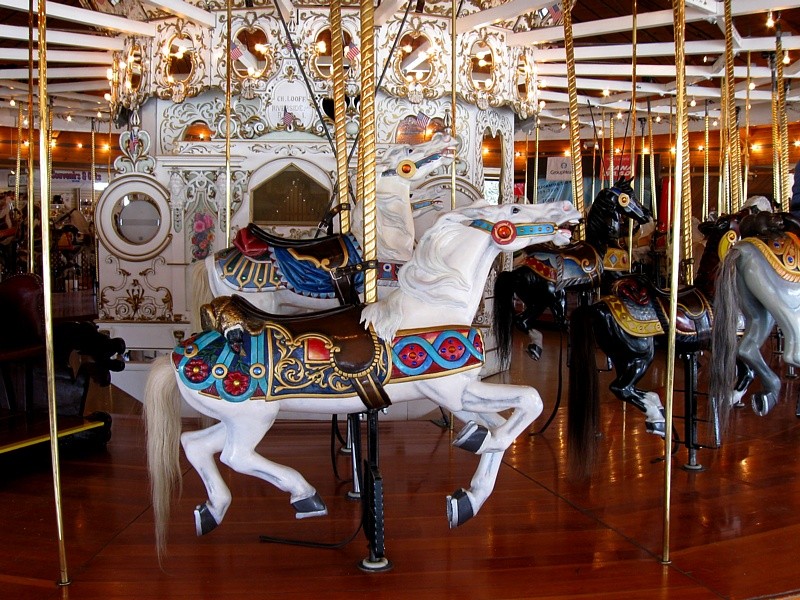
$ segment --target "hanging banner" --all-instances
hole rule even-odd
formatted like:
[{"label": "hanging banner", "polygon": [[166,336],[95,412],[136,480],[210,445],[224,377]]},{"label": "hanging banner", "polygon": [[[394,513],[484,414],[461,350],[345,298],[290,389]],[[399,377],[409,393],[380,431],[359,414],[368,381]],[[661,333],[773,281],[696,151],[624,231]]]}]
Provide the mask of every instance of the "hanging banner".
[{"label": "hanging banner", "polygon": [[549,181],[571,181],[572,171],[572,162],[570,157],[548,157],[547,160],[546,174],[545,179]]},{"label": "hanging banner", "polygon": [[631,162],[631,158],[630,154],[624,154],[622,155],[615,155],[614,160],[614,172],[612,177],[610,160],[606,159],[604,166],[604,178],[616,182],[623,178],[630,178],[632,175]]}]

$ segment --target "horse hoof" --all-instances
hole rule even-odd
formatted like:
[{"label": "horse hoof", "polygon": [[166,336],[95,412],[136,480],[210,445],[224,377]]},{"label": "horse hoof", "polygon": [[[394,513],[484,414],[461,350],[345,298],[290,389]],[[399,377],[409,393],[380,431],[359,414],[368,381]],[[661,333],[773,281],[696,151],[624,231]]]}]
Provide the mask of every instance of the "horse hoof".
[{"label": "horse hoof", "polygon": [[662,438],[665,438],[666,434],[666,430],[665,421],[658,422],[645,422],[647,433],[653,434]]},{"label": "horse hoof", "polygon": [[759,392],[752,395],[752,407],[756,415],[760,416],[764,416],[769,413],[771,409],[775,407],[777,403],[777,398],[776,394]]},{"label": "horse hoof", "polygon": [[447,515],[450,528],[458,527],[470,519],[474,516],[472,506],[466,491],[462,488],[447,497]]},{"label": "horse hoof", "polygon": [[293,502],[292,505],[296,511],[296,518],[301,519],[327,515],[327,508],[319,494],[316,491],[312,496]]},{"label": "horse hoof", "polygon": [[215,529],[218,525],[218,523],[210,511],[207,505],[204,503],[196,507],[194,511],[196,533],[198,537],[209,533]]},{"label": "horse hoof", "polygon": [[526,351],[529,357],[537,362],[541,358],[543,350],[541,346],[534,344],[529,344],[526,349]]},{"label": "horse hoof", "polygon": [[453,446],[461,448],[469,452],[477,453],[488,436],[489,432],[487,428],[470,420],[464,427],[452,443]]}]

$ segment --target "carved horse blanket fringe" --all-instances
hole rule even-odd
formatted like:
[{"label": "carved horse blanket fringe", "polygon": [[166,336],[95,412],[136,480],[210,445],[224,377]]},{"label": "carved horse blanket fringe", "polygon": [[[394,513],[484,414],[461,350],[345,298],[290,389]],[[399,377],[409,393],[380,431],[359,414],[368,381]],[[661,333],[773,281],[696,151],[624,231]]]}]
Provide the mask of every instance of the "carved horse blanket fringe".
[{"label": "carved horse blanket fringe", "polygon": [[264,330],[255,335],[244,335],[241,349],[237,354],[220,332],[213,330],[200,333],[177,345],[172,354],[172,360],[182,382],[188,387],[208,396],[231,402],[237,402],[250,399],[270,401],[296,397],[341,397],[358,393],[352,379],[367,374],[380,385],[448,375],[461,371],[482,367],[485,359],[484,343],[480,330],[473,327],[453,326],[399,331],[391,343],[379,339],[371,329],[365,332],[373,340],[374,356],[365,369],[350,371],[340,360],[343,344],[326,333],[308,331],[297,335],[279,323],[265,323]]},{"label": "carved horse blanket fringe", "polygon": [[[648,337],[665,333],[668,327],[669,295],[653,286],[645,280],[635,277],[627,277],[612,284],[611,294],[601,298],[607,305],[613,317],[626,332],[635,337]],[[686,339],[710,340],[711,326],[713,319],[712,307],[704,295],[694,288],[689,288],[678,292],[676,320],[676,335]]]}]

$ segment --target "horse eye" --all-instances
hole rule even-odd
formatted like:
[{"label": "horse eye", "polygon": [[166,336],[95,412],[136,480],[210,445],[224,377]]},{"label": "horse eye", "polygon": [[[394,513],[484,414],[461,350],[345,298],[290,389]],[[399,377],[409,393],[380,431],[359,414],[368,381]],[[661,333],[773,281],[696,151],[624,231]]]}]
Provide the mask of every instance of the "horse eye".
[{"label": "horse eye", "polygon": [[515,206],[513,207],[512,208],[512,214],[517,214],[520,212],[520,208],[516,206]]}]

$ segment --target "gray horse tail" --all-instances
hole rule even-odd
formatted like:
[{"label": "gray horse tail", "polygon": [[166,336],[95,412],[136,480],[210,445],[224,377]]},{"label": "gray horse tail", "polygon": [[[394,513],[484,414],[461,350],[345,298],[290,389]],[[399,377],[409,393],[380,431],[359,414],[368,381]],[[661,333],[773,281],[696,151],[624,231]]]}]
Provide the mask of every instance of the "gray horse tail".
[{"label": "gray horse tail", "polygon": [[146,383],[144,406],[147,458],[155,522],[155,531],[157,555],[160,563],[166,547],[167,524],[169,519],[172,498],[181,487],[181,474],[179,462],[181,425],[180,410],[180,395],[170,356],[166,355],[158,358],[154,361]]},{"label": "gray horse tail", "polygon": [[737,262],[741,252],[734,246],[728,252],[721,265],[716,284],[716,290],[713,308],[714,320],[712,331],[712,355],[714,367],[711,371],[708,399],[712,402],[716,402],[720,409],[720,425],[723,432],[728,424],[736,380],[737,340],[737,329],[739,313],[739,294],[737,284]]}]

